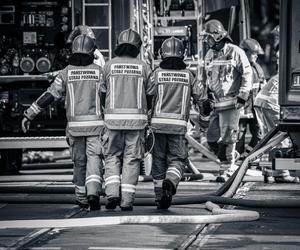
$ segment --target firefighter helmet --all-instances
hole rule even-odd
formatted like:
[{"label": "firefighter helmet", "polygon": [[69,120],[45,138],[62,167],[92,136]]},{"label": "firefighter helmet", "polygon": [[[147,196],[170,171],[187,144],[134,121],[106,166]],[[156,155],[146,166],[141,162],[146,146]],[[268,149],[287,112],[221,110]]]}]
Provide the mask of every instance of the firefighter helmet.
[{"label": "firefighter helmet", "polygon": [[252,53],[261,54],[259,55],[264,54],[264,52],[257,40],[250,38],[249,38],[242,40],[242,42],[240,43],[240,47],[246,51],[250,51]]},{"label": "firefighter helmet", "polygon": [[93,54],[93,53],[95,49],[95,41],[90,37],[86,35],[80,35],[74,38],[72,45],[72,53],[75,54],[85,54],[89,55]]},{"label": "firefighter helmet", "polygon": [[221,41],[223,38],[227,37],[231,40],[232,39],[228,37],[228,33],[224,28],[223,24],[220,21],[213,19],[205,23],[204,27],[205,29],[205,34],[210,36],[217,42]]},{"label": "firefighter helmet", "polygon": [[142,41],[140,35],[135,31],[129,28],[130,29],[123,30],[120,34],[118,38],[118,42],[117,46],[119,46],[125,44],[133,45],[134,46],[139,50],[142,44]]},{"label": "firefighter helmet", "polygon": [[85,25],[79,25],[75,27],[69,35],[67,41],[67,43],[72,43],[75,37],[77,37],[79,35],[86,35],[93,39],[93,40],[97,40],[96,39],[95,35],[93,31],[89,26]]},{"label": "firefighter helmet", "polygon": [[160,51],[162,59],[164,59],[170,57],[175,57],[182,58],[184,57],[185,49],[183,42],[180,39],[173,37],[166,39],[163,43]]},{"label": "firefighter helmet", "polygon": [[279,38],[280,27],[278,24],[271,32],[274,36],[278,36]]}]

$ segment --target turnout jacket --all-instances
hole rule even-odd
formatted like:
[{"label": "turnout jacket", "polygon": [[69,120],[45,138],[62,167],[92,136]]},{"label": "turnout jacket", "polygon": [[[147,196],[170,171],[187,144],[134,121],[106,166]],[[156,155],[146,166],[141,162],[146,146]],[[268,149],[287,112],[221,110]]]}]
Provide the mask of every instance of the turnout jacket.
[{"label": "turnout jacket", "polygon": [[278,98],[279,91],[278,93],[279,83],[279,76],[278,74],[274,76],[263,86],[263,87],[259,93],[257,95],[254,102],[254,106],[261,107],[261,108],[270,109],[275,111],[279,113],[280,109],[280,107],[278,103]]},{"label": "turnout jacket", "polygon": [[217,51],[210,49],[207,53],[204,60],[206,76],[206,84],[213,97],[214,105],[215,110],[224,110],[234,108],[237,101],[237,96],[247,102],[252,85],[252,70],[247,57],[244,51],[236,45],[229,43],[225,43],[224,47],[219,51]]},{"label": "turnout jacket", "polygon": [[105,124],[109,129],[124,130],[135,130],[144,129],[146,126],[148,121],[147,116],[147,103],[146,96],[150,89],[150,87],[148,80],[151,70],[147,64],[138,58],[127,57],[123,56],[124,57],[116,57],[106,63],[103,69],[104,75],[100,90],[106,93],[105,108]]},{"label": "turnout jacket", "polygon": [[255,62],[254,61],[251,65],[253,74],[252,77],[252,89],[251,89],[249,98],[244,108],[242,109],[241,110],[241,118],[253,118],[253,113],[254,111],[253,106],[255,98],[256,97],[258,93],[266,83],[265,76],[263,70],[259,64]]},{"label": "turnout jacket", "polygon": [[86,66],[80,66],[68,65],[65,69],[61,70],[49,88],[31,106],[24,114],[27,118],[31,120],[44,108],[54,100],[60,99],[65,96],[65,100],[66,116],[68,121],[67,130],[72,136],[84,136],[99,135],[104,123],[102,116],[100,97],[100,80],[103,74],[102,70],[97,64],[93,64]]},{"label": "turnout jacket", "polygon": [[200,100],[199,93],[199,89],[192,73],[187,69],[182,70],[168,69],[163,69],[159,67],[152,74],[150,78],[153,86],[152,90],[150,94],[153,95],[153,102],[151,122],[151,127],[155,133],[178,134],[185,134],[187,130],[187,122],[189,118],[191,96],[199,104]]}]

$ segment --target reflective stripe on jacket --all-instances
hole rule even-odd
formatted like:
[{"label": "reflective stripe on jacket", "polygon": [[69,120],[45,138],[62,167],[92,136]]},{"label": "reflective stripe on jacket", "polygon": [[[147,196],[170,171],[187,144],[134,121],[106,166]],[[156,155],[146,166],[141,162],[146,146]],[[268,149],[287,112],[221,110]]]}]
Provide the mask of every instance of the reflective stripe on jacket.
[{"label": "reflective stripe on jacket", "polygon": [[68,122],[67,129],[72,136],[81,136],[98,135],[104,125],[101,108],[100,99],[100,80],[103,73],[101,68],[95,64],[93,64],[86,66],[76,66],[70,65],[61,71],[47,91],[53,95],[57,99],[59,99],[66,94],[65,105]]},{"label": "reflective stripe on jacket", "polygon": [[234,108],[238,97],[239,97],[246,101],[248,98],[252,85],[252,70],[246,54],[242,49],[235,45],[227,42],[219,52],[211,49],[206,53],[205,60],[206,83],[213,96],[215,103],[215,109],[229,109]]},{"label": "reflective stripe on jacket", "polygon": [[151,80],[154,85],[153,93],[154,97],[153,109],[152,110],[151,127],[155,133],[178,134],[185,134],[187,129],[187,123],[189,116],[191,95],[198,97],[199,91],[196,84],[194,82],[193,74],[188,70],[174,70],[158,68],[152,73]]},{"label": "reflective stripe on jacket", "polygon": [[140,59],[128,57],[116,57],[105,64],[103,81],[101,91],[106,92],[105,113],[105,125],[110,129],[120,129],[130,130],[143,129],[147,124],[147,104],[146,97],[149,87],[148,79],[151,72],[150,67]]},{"label": "reflective stripe on jacket", "polygon": [[250,95],[248,100],[245,105],[246,106],[241,109],[241,118],[251,118],[255,117],[253,115],[254,110],[253,107],[254,100],[258,93],[261,89],[266,83],[266,82],[263,70],[259,64],[255,62],[252,62],[251,64],[253,75],[252,90],[250,91]]},{"label": "reflective stripe on jacket", "polygon": [[267,109],[271,109],[279,112],[280,108],[279,104],[278,103],[279,95],[278,97],[279,80],[279,76],[278,74],[274,76],[262,87],[262,88],[260,92],[257,95],[254,102],[254,106],[261,107]]}]

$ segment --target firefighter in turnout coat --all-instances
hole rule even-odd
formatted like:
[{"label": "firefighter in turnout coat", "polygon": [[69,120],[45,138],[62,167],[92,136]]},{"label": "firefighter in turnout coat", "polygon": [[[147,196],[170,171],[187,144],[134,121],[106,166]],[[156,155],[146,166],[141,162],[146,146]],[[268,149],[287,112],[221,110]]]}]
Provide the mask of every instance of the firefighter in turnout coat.
[{"label": "firefighter in turnout coat", "polygon": [[205,68],[206,82],[202,85],[204,90],[209,93],[206,93],[212,102],[214,119],[211,120],[207,133],[207,140],[210,141],[210,133],[215,138],[215,132],[211,128],[219,127],[219,139],[215,142],[218,146],[218,156],[221,162],[220,177],[216,179],[223,182],[227,174],[235,167],[235,147],[237,139],[239,126],[240,110],[245,104],[249,96],[250,91],[252,87],[252,70],[248,59],[244,51],[240,48],[232,43],[231,39],[221,23],[217,20],[210,20],[205,25],[206,42],[209,48],[204,60]]},{"label": "firefighter in turnout coat", "polygon": [[188,154],[187,142],[184,135],[187,131],[187,122],[189,118],[190,104],[191,95],[196,101],[200,100],[198,96],[199,90],[195,84],[194,77],[190,70],[186,69],[186,65],[183,60],[185,52],[185,49],[182,41],[174,37],[171,37],[163,42],[160,50],[162,61],[159,66],[152,74],[150,78],[153,86],[151,94],[153,97],[153,103],[150,126],[154,133],[155,137],[155,141],[152,153],[153,155],[153,161],[151,173],[153,177],[155,197],[158,209],[167,209],[171,206],[172,197],[176,192],[177,187],[183,175],[183,171]]},{"label": "firefighter in turnout coat", "polygon": [[29,129],[30,121],[34,119],[41,111],[54,101],[66,96],[65,104],[67,120],[67,136],[70,147],[73,163],[74,161],[74,171],[73,182],[75,185],[76,202],[81,206],[90,206],[91,211],[100,209],[99,197],[100,195],[102,178],[101,174],[103,165],[100,157],[101,153],[101,145],[99,135],[104,126],[100,102],[100,80],[102,75],[102,71],[100,67],[93,63],[94,57],[95,41],[86,35],[79,35],[74,40],[72,46],[72,55],[69,60],[69,65],[60,72],[51,85],[25,112],[22,124],[23,131],[25,132]]},{"label": "firefighter in turnout coat", "polygon": [[[259,127],[257,118],[253,106],[254,100],[258,93],[261,89],[266,83],[265,76],[262,67],[257,63],[257,59],[258,55],[262,55],[264,53],[260,45],[256,40],[251,38],[247,38],[241,42],[240,47],[245,51],[251,65],[253,74],[252,81],[252,87],[249,98],[245,106],[241,109],[241,113],[239,125],[239,139],[237,143],[237,151],[241,154],[242,158],[246,157],[261,139],[261,132]],[[245,149],[245,139],[248,125],[249,125],[249,129],[252,136],[250,142]]]},{"label": "firefighter in turnout coat", "polygon": [[139,34],[130,28],[121,32],[118,39],[118,44],[115,50],[116,57],[106,63],[104,67],[104,74],[102,86],[103,96],[105,96],[105,122],[106,130],[103,136],[103,144],[105,155],[105,190],[107,197],[106,209],[115,209],[118,203],[123,211],[132,211],[134,199],[140,168],[140,163],[144,156],[144,130],[147,124],[147,100],[146,95],[149,91],[148,80],[151,71],[149,66],[144,62],[136,57],[139,53],[142,42]]}]

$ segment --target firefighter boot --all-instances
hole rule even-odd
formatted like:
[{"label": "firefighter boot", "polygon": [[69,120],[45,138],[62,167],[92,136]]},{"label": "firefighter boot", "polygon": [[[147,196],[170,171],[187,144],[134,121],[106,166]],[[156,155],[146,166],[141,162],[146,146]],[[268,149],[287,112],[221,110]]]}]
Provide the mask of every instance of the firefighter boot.
[{"label": "firefighter boot", "polygon": [[88,199],[88,203],[90,208],[90,211],[96,210],[100,210],[101,207],[100,202],[100,198],[98,196],[94,195],[90,195],[86,198]]},{"label": "firefighter boot", "polygon": [[158,209],[168,209],[171,205],[172,200],[172,196],[174,192],[174,188],[175,189],[171,181],[170,181],[166,179],[166,180],[163,181],[162,187],[163,191],[162,196],[158,203],[157,208]]},{"label": "firefighter boot", "polygon": [[107,209],[115,209],[117,206],[118,205],[120,204],[120,199],[116,197],[108,199],[105,207]]}]

